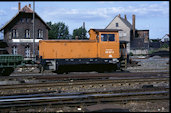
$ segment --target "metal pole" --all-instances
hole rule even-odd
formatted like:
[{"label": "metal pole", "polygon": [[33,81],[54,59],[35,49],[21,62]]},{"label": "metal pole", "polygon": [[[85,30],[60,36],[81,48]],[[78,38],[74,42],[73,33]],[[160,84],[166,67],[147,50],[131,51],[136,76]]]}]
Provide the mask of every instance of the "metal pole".
[{"label": "metal pole", "polygon": [[84,32],[85,26],[85,22],[83,22],[82,33],[82,39],[84,39]]},{"label": "metal pole", "polygon": [[34,32],[35,28],[34,30],[35,26],[35,1],[33,1],[33,61],[35,61],[35,34]]}]

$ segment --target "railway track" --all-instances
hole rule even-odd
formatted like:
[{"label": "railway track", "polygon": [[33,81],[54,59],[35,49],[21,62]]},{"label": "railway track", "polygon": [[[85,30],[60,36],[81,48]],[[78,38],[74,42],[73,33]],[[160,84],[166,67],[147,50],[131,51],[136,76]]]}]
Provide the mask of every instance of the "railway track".
[{"label": "railway track", "polygon": [[112,77],[105,79],[99,79],[93,80],[95,79],[81,80],[79,79],[75,80],[57,81],[53,81],[42,83],[37,83],[31,84],[33,83],[27,84],[0,85],[1,89],[0,95],[14,94],[15,91],[15,93],[24,92],[33,92],[37,91],[41,92],[44,91],[48,91],[65,92],[78,91],[78,92],[86,90],[87,91],[93,89],[93,90],[100,89],[109,89],[109,88],[113,89],[132,88],[140,88],[146,86],[152,86],[150,87],[157,86],[168,86],[169,82],[169,77],[165,76],[166,77],[130,77],[124,78]]},{"label": "railway track", "polygon": [[139,83],[141,84],[143,82],[161,82],[159,81],[165,82],[165,81],[167,82],[169,80],[168,77],[165,77],[161,78],[128,78],[124,79],[118,78],[117,79],[115,78],[100,80],[95,80],[97,81],[91,80],[86,81],[84,80],[69,81],[55,82],[40,83],[32,84],[27,84],[11,85],[1,85],[1,90],[20,88],[29,88],[44,87],[49,87],[60,86],[64,87],[70,85],[74,86],[77,85],[86,85],[101,84],[109,84],[124,83],[130,83],[128,84],[135,83]]},{"label": "railway track", "polygon": [[45,108],[49,106],[56,108],[61,108],[65,106],[73,107],[94,105],[100,103],[113,103],[124,104],[128,102],[134,102],[132,101],[138,102],[156,101],[158,102],[162,100],[169,100],[169,73],[114,73],[116,74],[110,73],[104,73],[102,74],[81,74],[50,76],[33,76],[18,78],[20,76],[11,76],[10,79],[23,80],[28,78],[31,80],[39,80],[39,82],[31,83],[23,83],[7,85],[0,85],[1,90],[0,95],[0,112],[8,112],[17,110],[25,111],[25,109],[34,109],[36,110],[38,106],[40,109]]},{"label": "railway track", "polygon": [[103,78],[110,77],[143,77],[160,76],[164,76],[170,74],[167,72],[142,72],[144,73],[136,72],[131,73],[129,72],[117,72],[113,73],[80,73],[82,74],[74,73],[73,75],[73,73],[65,75],[66,74],[58,74],[60,75],[52,73],[40,74],[18,74],[11,76],[2,76],[1,75],[0,80],[19,80],[26,79],[43,80],[57,80],[74,79],[84,79],[82,80],[89,79]]},{"label": "railway track", "polygon": [[43,106],[54,106],[54,105],[58,107],[61,106],[67,106],[74,107],[84,105],[91,105],[99,103],[110,103],[112,102],[121,104],[126,103],[130,101],[145,101],[168,100],[169,98],[169,88],[167,87],[152,87],[154,88],[140,89],[134,89],[120,90],[106,91],[92,92],[68,93],[64,93],[42,94],[26,95],[6,96],[0,96],[0,111],[3,111],[4,109],[9,110],[12,108],[18,109],[26,107],[26,108],[32,106],[32,107]]}]

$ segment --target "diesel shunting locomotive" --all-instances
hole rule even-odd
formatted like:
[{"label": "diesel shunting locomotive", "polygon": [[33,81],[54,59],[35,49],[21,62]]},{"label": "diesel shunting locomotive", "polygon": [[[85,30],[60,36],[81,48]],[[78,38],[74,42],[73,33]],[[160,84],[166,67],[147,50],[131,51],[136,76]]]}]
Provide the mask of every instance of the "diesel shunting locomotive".
[{"label": "diesel shunting locomotive", "polygon": [[126,56],[126,52],[122,52],[123,48],[125,49],[125,45],[121,46],[122,44],[120,40],[119,42],[119,31],[122,31],[118,29],[90,29],[89,32],[90,37],[89,40],[40,40],[39,43],[39,56],[41,63],[41,70],[53,70],[62,73],[60,67],[61,66],[69,66],[68,70],[70,68],[71,68],[76,65],[79,65],[77,69],[84,65],[86,67],[91,67],[89,66],[95,67],[99,67],[97,71],[101,71],[105,68],[103,67],[102,69],[100,65],[105,65],[105,67],[107,66],[112,69],[120,68],[121,61],[126,57],[122,56]]}]

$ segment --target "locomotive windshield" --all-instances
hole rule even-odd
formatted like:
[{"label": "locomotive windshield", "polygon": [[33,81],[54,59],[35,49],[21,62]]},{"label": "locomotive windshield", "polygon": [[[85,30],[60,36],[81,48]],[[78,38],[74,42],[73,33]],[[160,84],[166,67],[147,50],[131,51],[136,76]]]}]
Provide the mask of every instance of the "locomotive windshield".
[{"label": "locomotive windshield", "polygon": [[113,34],[101,34],[101,41],[115,41],[115,35]]}]

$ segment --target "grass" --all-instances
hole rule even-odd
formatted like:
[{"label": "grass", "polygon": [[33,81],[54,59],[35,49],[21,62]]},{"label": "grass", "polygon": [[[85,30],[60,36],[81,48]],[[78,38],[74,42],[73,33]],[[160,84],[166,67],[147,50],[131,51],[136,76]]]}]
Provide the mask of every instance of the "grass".
[{"label": "grass", "polygon": [[162,48],[151,50],[149,50],[149,54],[151,54],[155,52],[162,51],[169,51],[169,47],[167,48]]}]

